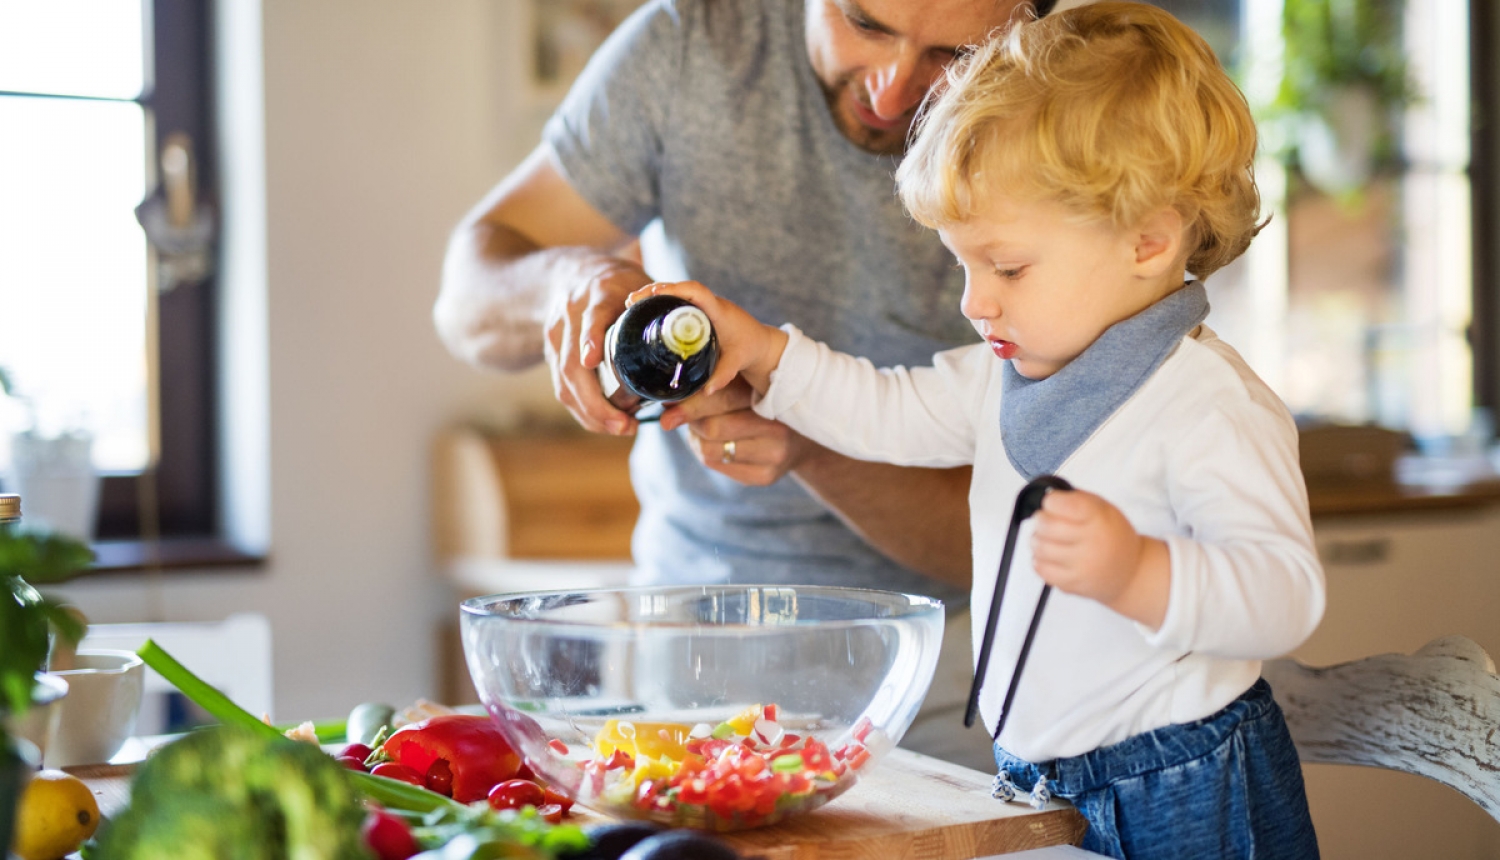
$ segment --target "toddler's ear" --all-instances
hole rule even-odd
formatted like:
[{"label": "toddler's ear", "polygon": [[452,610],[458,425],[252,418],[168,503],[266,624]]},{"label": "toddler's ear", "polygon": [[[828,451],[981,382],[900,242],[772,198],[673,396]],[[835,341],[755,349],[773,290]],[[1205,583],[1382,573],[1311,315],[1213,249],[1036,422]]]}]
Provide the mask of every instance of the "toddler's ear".
[{"label": "toddler's ear", "polygon": [[1136,264],[1142,276],[1155,277],[1165,274],[1174,266],[1181,266],[1180,258],[1184,241],[1184,223],[1181,213],[1172,207],[1163,207],[1144,220],[1140,226],[1136,238]]}]

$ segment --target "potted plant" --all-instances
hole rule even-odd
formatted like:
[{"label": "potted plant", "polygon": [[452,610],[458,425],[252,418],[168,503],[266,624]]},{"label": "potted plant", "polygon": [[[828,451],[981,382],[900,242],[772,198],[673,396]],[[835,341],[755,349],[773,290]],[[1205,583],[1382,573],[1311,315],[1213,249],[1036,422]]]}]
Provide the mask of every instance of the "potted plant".
[{"label": "potted plant", "polygon": [[38,766],[39,758],[29,742],[11,735],[10,725],[31,709],[34,697],[47,688],[37,682],[45,667],[50,647],[59,640],[76,645],[84,633],[84,623],[55,599],[38,593],[34,585],[61,582],[86,568],[92,562],[92,551],[83,542],[59,533],[18,529],[18,499],[14,495],[0,497],[0,850],[11,844],[14,810],[30,773]]},{"label": "potted plant", "polygon": [[1306,181],[1323,192],[1344,197],[1354,196],[1375,174],[1395,160],[1399,112],[1418,100],[1402,42],[1402,21],[1406,0],[1284,0],[1282,23],[1284,62],[1281,86],[1267,118],[1280,130],[1280,154]]},{"label": "potted plant", "polygon": [[56,409],[46,413],[34,399],[21,391],[13,374],[0,366],[0,395],[19,406],[23,417],[20,431],[10,434],[10,492],[17,492],[27,499],[31,522],[85,541],[92,537],[97,510],[100,480],[92,460],[93,435],[89,430],[61,417]]}]

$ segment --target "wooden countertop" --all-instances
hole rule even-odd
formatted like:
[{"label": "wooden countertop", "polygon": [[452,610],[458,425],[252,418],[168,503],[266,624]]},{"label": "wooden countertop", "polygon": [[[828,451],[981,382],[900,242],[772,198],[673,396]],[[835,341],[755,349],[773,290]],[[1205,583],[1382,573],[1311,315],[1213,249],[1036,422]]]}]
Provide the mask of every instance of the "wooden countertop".
[{"label": "wooden countertop", "polygon": [[[1087,825],[1081,815],[1068,803],[1055,800],[1039,811],[1022,802],[1003,803],[990,797],[990,775],[898,748],[891,752],[848,792],[817,811],[771,826],[724,836],[743,857],[770,860],[968,860],[1050,846],[1079,844]],[[135,765],[94,765],[66,768],[91,786],[106,816],[128,803],[130,775]],[[574,819],[582,824],[601,818],[585,810]]]},{"label": "wooden countertop", "polygon": [[[438,512],[434,522],[441,558],[488,557],[594,559],[628,558],[630,536],[638,509],[629,480],[628,460],[632,439],[580,433],[497,435],[460,427],[446,434],[436,447]],[[1482,508],[1500,504],[1500,475],[1490,473],[1465,483],[1432,485],[1402,484],[1395,479],[1404,443],[1402,434],[1370,427],[1332,427],[1303,431],[1300,452],[1313,517],[1320,518]]]},{"label": "wooden countertop", "polygon": [[1500,505],[1500,478],[1492,478],[1454,486],[1419,486],[1377,482],[1355,483],[1326,483],[1309,480],[1308,488],[1311,513],[1314,518],[1404,513],[1461,509],[1474,509]]}]

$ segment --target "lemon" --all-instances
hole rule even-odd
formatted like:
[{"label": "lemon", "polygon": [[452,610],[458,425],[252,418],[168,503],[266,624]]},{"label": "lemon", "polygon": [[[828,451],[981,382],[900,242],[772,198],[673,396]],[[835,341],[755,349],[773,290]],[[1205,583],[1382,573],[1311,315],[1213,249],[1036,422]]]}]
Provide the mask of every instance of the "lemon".
[{"label": "lemon", "polygon": [[23,792],[16,812],[15,831],[12,849],[21,860],[57,860],[78,849],[94,832],[99,824],[100,814],[94,794],[81,779],[59,770],[45,769],[33,775]]},{"label": "lemon", "polygon": [[633,757],[642,756],[656,759],[665,756],[678,762],[685,757],[684,745],[691,730],[691,726],[676,723],[654,722],[637,722],[609,719],[595,737],[596,753],[607,757],[617,748]]}]

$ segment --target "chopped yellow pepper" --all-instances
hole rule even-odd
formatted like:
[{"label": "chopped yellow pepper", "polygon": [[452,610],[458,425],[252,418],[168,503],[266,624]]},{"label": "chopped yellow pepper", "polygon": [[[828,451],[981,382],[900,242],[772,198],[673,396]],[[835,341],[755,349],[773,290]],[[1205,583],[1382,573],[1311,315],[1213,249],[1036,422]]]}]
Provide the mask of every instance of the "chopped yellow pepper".
[{"label": "chopped yellow pepper", "polygon": [[752,731],[757,720],[761,718],[763,711],[762,705],[758,704],[748,707],[726,722],[733,727],[736,733],[743,736],[748,736]]},{"label": "chopped yellow pepper", "polygon": [[598,755],[605,758],[618,749],[636,758],[655,758],[664,756],[679,761],[685,756],[684,746],[692,727],[684,724],[657,722],[637,722],[609,719],[595,736],[595,747]]}]

